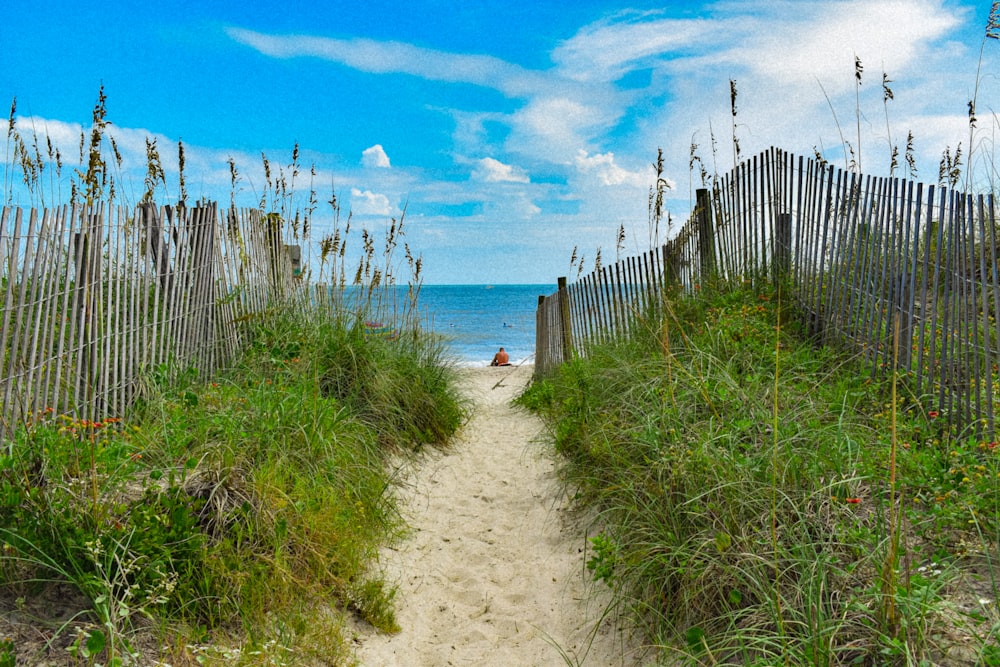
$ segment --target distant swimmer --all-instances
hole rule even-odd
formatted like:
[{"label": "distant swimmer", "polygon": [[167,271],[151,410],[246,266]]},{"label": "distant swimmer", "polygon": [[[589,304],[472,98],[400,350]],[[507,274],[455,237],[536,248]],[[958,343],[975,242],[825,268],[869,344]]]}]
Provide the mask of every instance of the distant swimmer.
[{"label": "distant swimmer", "polygon": [[498,352],[495,355],[491,362],[490,366],[510,366],[509,360],[509,356],[506,352],[503,347],[500,347]]},{"label": "distant swimmer", "polygon": [[513,328],[514,326],[513,324],[509,324],[505,322],[503,324],[503,328]]}]

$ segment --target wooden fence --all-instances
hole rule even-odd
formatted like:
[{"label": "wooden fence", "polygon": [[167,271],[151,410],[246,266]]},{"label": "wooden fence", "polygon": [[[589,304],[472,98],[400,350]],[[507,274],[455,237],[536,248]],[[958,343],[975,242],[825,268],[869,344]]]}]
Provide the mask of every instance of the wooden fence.
[{"label": "wooden fence", "polygon": [[41,211],[4,208],[0,217],[0,351],[0,442],[8,438],[15,427],[46,409],[92,421],[123,414],[134,399],[144,377],[192,370],[207,379],[224,366],[245,343],[245,319],[287,294],[293,284],[290,248],[283,245],[279,221],[253,210],[219,212],[215,203],[190,208],[141,205],[134,210],[67,207]]},{"label": "wooden fence", "polygon": [[888,378],[895,367],[927,407],[978,436],[995,436],[998,401],[997,369],[1000,362],[1000,249],[997,245],[996,206],[993,196],[969,195],[942,187],[852,173],[772,148],[740,165],[710,189],[699,190],[694,213],[677,235],[663,246],[602,268],[540,300],[537,315],[536,373],[547,374],[573,354],[586,354],[587,345],[627,333],[634,314],[656,302],[667,285],[689,292],[705,281],[779,281],[804,317],[810,333],[820,342],[858,351],[871,366],[873,377]]}]

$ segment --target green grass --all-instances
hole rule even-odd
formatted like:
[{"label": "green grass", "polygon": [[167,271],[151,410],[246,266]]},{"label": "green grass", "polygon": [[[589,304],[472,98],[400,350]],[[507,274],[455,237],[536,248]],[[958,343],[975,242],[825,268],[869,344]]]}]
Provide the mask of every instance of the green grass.
[{"label": "green grass", "polygon": [[70,583],[92,603],[78,618],[84,628],[73,650],[80,660],[116,665],[128,659],[140,628],[156,628],[169,663],[199,660],[208,664],[269,664],[274,658],[304,664],[321,657],[328,664],[349,664],[351,652],[343,615],[350,611],[388,633],[398,630],[392,607],[394,590],[370,568],[378,547],[397,535],[402,525],[391,495],[388,457],[428,445],[443,444],[465,418],[450,367],[442,361],[440,345],[413,330],[394,340],[364,335],[363,319],[289,308],[255,320],[251,346],[234,368],[209,382],[166,368],[151,373],[135,415],[124,424],[111,419],[98,425],[44,411],[23,429],[0,461],[0,584],[16,595],[37,593],[42,587]]},{"label": "green grass", "polygon": [[[668,298],[642,317],[632,338],[592,347],[551,378],[535,382],[518,400],[546,418],[554,446],[565,458],[564,475],[583,501],[600,509],[600,533],[591,540],[588,564],[594,577],[610,585],[653,643],[663,648],[664,663],[773,665],[928,664],[945,660],[958,635],[968,635],[978,664],[996,665],[997,592],[992,575],[997,545],[1000,460],[993,443],[968,442],[952,435],[935,415],[922,413],[920,397],[908,395],[903,382],[880,387],[867,380],[872,374],[852,359],[805,341],[776,293],[704,288],[691,298]],[[971,612],[955,603],[963,593],[982,600]]]}]

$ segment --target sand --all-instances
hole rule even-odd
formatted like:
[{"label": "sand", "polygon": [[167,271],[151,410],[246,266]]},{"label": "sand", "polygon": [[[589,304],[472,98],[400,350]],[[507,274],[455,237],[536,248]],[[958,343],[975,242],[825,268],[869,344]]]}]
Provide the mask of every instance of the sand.
[{"label": "sand", "polygon": [[558,481],[552,456],[541,440],[542,424],[536,417],[509,404],[531,379],[533,366],[463,369],[463,387],[474,404],[472,416],[447,451],[428,452],[402,470],[398,492],[410,530],[408,538],[381,553],[380,564],[388,580],[397,586],[396,607],[401,633],[383,635],[368,626],[357,628],[357,657],[363,667],[474,665],[511,667],[578,665],[633,667],[642,664],[642,652],[606,611],[610,600],[605,586],[593,584],[585,565],[587,530],[594,530],[592,522],[572,507],[566,490]]}]

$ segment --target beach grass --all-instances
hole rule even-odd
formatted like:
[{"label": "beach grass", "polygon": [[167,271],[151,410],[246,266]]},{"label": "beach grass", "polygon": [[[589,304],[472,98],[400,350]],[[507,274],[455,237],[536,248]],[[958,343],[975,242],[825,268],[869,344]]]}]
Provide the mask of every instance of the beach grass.
[{"label": "beach grass", "polygon": [[703,287],[691,297],[667,296],[638,319],[629,339],[590,347],[551,378],[536,381],[518,400],[545,418],[554,448],[563,456],[565,480],[582,501],[601,510],[586,560],[592,576],[610,586],[662,657],[662,664],[823,665],[876,664],[998,664],[996,566],[1000,461],[995,443],[973,441],[950,432],[936,413],[926,413],[900,380],[878,385],[857,359],[833,349],[817,347],[798,331],[778,291]]},{"label": "beach grass", "polygon": [[345,616],[352,613],[385,633],[397,630],[392,605],[394,590],[370,568],[377,549],[402,528],[392,495],[390,458],[414,449],[444,443],[463,420],[465,410],[439,345],[413,331],[396,339],[367,335],[363,318],[321,316],[322,309],[275,309],[255,322],[254,342],[235,366],[209,384],[194,374],[161,369],[148,375],[142,401],[127,421],[86,422],[44,411],[22,430],[0,461],[2,556],[0,560],[0,584],[15,596],[36,595],[48,586],[69,586],[87,601],[78,611],[70,648],[78,659],[123,664],[133,658],[143,637],[152,634],[170,663],[269,664],[277,656],[321,657],[330,664],[349,664],[351,652]]}]

